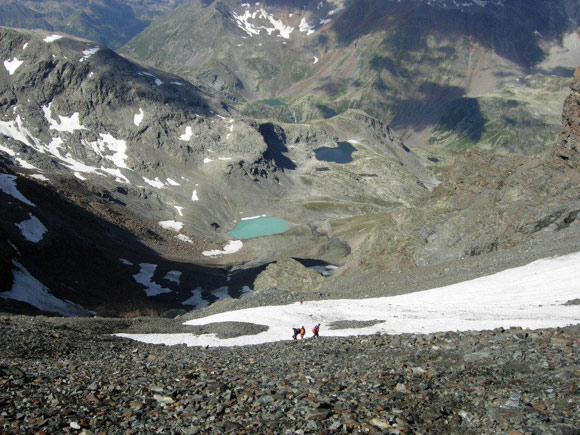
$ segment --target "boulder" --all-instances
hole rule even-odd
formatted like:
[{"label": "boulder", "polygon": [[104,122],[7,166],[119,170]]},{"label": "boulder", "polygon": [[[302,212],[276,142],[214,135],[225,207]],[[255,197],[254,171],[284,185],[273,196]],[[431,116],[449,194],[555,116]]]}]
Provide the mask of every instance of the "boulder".
[{"label": "boulder", "polygon": [[305,293],[319,291],[325,279],[319,273],[304,266],[297,261],[291,258],[286,258],[271,264],[261,273],[258,276],[254,282],[254,292],[263,291],[272,288],[293,292]]}]

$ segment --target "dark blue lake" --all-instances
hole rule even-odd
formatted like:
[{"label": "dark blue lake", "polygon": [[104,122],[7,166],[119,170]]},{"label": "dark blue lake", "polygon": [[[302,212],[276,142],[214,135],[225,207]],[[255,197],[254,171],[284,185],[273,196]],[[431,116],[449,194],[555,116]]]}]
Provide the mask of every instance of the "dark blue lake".
[{"label": "dark blue lake", "polygon": [[321,161],[338,163],[343,164],[349,163],[353,161],[352,153],[358,150],[348,142],[338,142],[338,147],[334,148],[325,147],[321,147],[314,150],[315,154],[317,160]]}]

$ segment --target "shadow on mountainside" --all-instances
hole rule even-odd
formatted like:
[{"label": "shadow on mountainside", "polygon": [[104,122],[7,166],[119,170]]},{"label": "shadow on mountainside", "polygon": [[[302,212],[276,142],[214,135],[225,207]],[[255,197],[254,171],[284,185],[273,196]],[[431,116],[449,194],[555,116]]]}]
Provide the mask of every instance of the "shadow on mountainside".
[{"label": "shadow on mountainside", "polygon": [[[58,192],[42,184],[21,176],[16,179],[18,190],[36,206],[31,207],[0,192],[0,201],[3,212],[0,221],[0,268],[3,279],[14,268],[13,261],[17,261],[35,278],[48,288],[55,297],[76,303],[103,316],[109,316],[162,313],[170,308],[182,308],[180,301],[189,298],[194,288],[214,289],[227,285],[227,270],[169,260],[144,243],[140,238],[147,238],[152,245],[170,243],[162,232],[153,227],[147,227],[142,219],[123,212],[123,207],[111,198],[98,196],[75,179],[53,178],[58,181]],[[157,265],[150,280],[164,287],[170,287],[172,291],[155,297],[147,297],[144,285],[137,283],[133,275],[141,273],[141,263]],[[35,217],[48,229],[38,244],[28,242],[15,224],[29,218],[29,214]],[[166,277],[169,271],[182,271],[180,285],[171,284]],[[262,270],[256,269],[241,273],[239,279],[250,279]],[[11,290],[12,278],[0,284],[0,292]],[[15,175],[12,171],[0,163],[0,172]],[[66,196],[71,196],[88,207],[81,207],[69,200]],[[135,225],[139,237],[125,227]],[[242,294],[236,290],[228,293],[237,298]],[[217,299],[208,292],[206,299]],[[92,210],[100,210],[98,215]]]},{"label": "shadow on mountainside", "polygon": [[[431,82],[425,82],[418,87],[414,97],[405,99],[395,100],[393,104],[397,109],[397,114],[390,124],[393,128],[410,128],[416,131],[420,131],[429,126],[433,126],[439,123],[447,129],[461,133],[463,125],[459,121],[469,118],[469,126],[477,125],[483,127],[485,119],[482,113],[477,99],[464,97],[466,89],[455,86],[446,86]],[[481,136],[481,129],[470,129],[469,138],[476,142]]]},{"label": "shadow on mountainside", "polygon": [[565,0],[513,0],[496,7],[489,1],[484,8],[476,5],[461,10],[432,7],[422,1],[412,1],[400,2],[377,0],[350,0],[347,5],[347,10],[338,17],[332,25],[340,44],[349,45],[362,36],[377,32],[387,32],[393,45],[404,53],[416,49],[428,49],[428,38],[434,38],[452,41],[472,41],[525,68],[530,68],[542,60],[544,56],[541,46],[542,40],[559,41],[563,33],[571,27],[580,23],[580,18],[577,12],[567,13]]},{"label": "shadow on mountainside", "polygon": [[[467,138],[473,143],[477,143],[481,138],[483,134],[486,119],[481,111],[478,100],[474,98],[463,97],[451,102],[448,106],[448,108],[440,119],[438,125],[441,129],[454,132]],[[509,123],[508,118],[504,122]]]},{"label": "shadow on mountainside", "polygon": [[293,170],[297,167],[295,163],[284,154],[289,151],[285,144],[286,142],[286,135],[282,128],[271,123],[267,123],[259,125],[259,131],[268,147],[264,154],[265,158],[274,160],[275,165],[283,169]]}]

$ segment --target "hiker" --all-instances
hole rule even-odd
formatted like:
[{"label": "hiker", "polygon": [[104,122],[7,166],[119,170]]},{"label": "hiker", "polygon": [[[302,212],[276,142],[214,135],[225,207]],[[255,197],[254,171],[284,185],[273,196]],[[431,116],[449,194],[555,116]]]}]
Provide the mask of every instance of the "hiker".
[{"label": "hiker", "polygon": [[293,334],[292,338],[295,340],[296,340],[298,335],[300,332],[300,328],[292,328],[293,330]]},{"label": "hiker", "polygon": [[304,339],[305,331],[306,333],[304,326],[302,326],[299,331],[301,338],[302,339]]},{"label": "hiker", "polygon": [[319,337],[319,334],[320,324],[317,324],[313,327],[312,332],[314,337]]}]

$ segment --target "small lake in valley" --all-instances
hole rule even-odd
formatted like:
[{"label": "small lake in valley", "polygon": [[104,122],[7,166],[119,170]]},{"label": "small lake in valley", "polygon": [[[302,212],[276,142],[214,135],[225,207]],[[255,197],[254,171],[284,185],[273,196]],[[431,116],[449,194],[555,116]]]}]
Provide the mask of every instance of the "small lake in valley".
[{"label": "small lake in valley", "polygon": [[283,219],[277,217],[265,216],[253,218],[248,218],[241,220],[229,234],[234,238],[242,240],[263,236],[282,233],[289,229],[288,223]]},{"label": "small lake in valley", "polygon": [[352,153],[358,151],[348,142],[338,142],[338,147],[334,148],[325,147],[321,147],[314,150],[315,154],[317,160],[321,161],[338,163],[343,164],[349,163],[353,161]]}]

